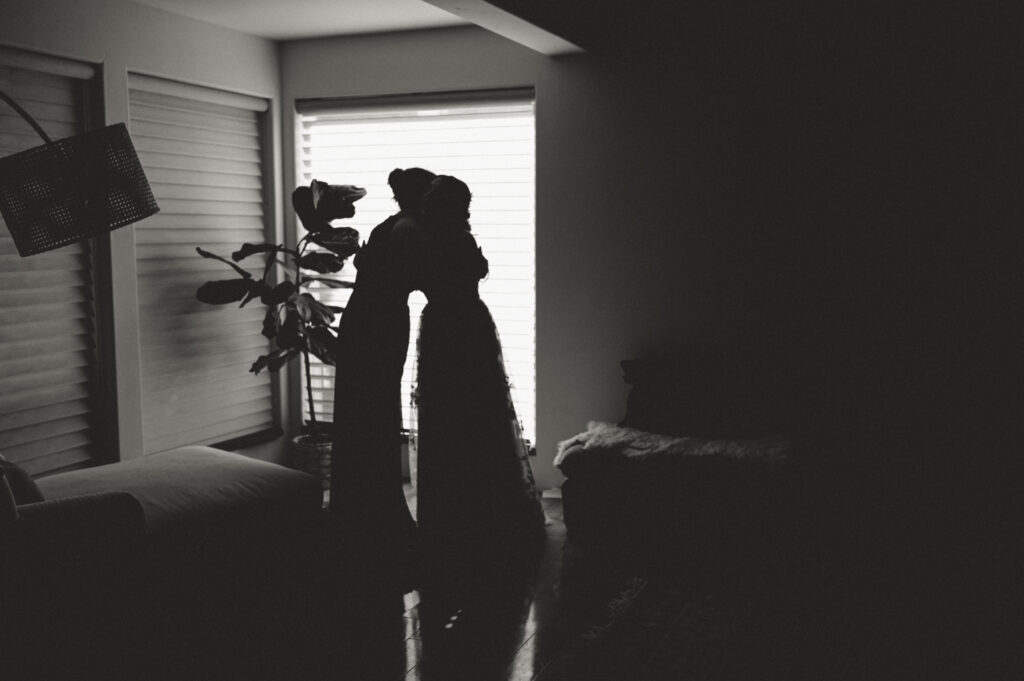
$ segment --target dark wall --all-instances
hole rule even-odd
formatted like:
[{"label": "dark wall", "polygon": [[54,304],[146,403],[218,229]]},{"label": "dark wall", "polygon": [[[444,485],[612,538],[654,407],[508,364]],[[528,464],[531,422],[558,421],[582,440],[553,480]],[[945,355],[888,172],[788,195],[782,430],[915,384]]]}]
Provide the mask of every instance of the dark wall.
[{"label": "dark wall", "polygon": [[644,325],[634,330],[633,350],[722,347],[752,366],[761,361],[791,370],[790,385],[779,387],[785,399],[799,401],[810,422],[837,432],[930,442],[1015,441],[1021,398],[1021,261],[1020,144],[1015,141],[1022,72],[1012,7],[891,3],[821,3],[689,2],[646,11],[594,2],[542,3],[506,0],[496,3],[588,47],[594,71],[600,73],[600,111],[580,114],[611,135],[630,137],[628,149],[603,158],[593,201],[623,226],[613,265],[630,292],[628,311],[659,309],[662,315],[636,314]]}]

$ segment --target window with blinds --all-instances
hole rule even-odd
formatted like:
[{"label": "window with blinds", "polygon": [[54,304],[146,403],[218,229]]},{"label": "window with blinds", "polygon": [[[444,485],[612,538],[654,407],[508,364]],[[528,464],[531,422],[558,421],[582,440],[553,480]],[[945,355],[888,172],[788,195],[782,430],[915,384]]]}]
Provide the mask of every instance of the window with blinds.
[{"label": "window with blinds", "polygon": [[[5,224],[0,231],[0,406],[0,453],[36,475],[85,466],[99,461],[107,449],[103,444],[105,416],[100,403],[101,379],[97,349],[96,306],[91,242],[83,242],[29,257],[20,258]],[[53,140],[71,136],[85,130],[84,95],[87,81],[94,74],[91,66],[0,48],[0,88],[27,110]],[[0,157],[43,144],[32,127],[4,102],[0,101]]]},{"label": "window with blinds", "polygon": [[261,330],[265,310],[257,301],[241,309],[237,305],[211,306],[196,301],[195,290],[207,280],[229,279],[237,275],[222,263],[198,256],[196,246],[228,258],[244,242],[265,242],[267,230],[263,205],[262,121],[266,100],[139,75],[129,74],[130,132],[161,212],[135,226],[139,308],[144,454],[151,454],[182,445],[218,443],[273,428],[276,424],[272,379],[266,371],[256,376],[248,371],[253,361],[270,347]]},{"label": "window with blinds", "polygon": [[[496,92],[333,101],[310,100],[297,102],[298,186],[307,185],[313,178],[332,183],[357,185],[367,189],[367,196],[356,204],[356,216],[343,222],[358,229],[365,241],[373,227],[398,210],[386,181],[391,169],[417,166],[463,179],[472,190],[471,221],[473,233],[489,261],[490,273],[479,289],[498,326],[517,411],[528,439],[535,442],[535,226],[534,221],[535,143],[533,95],[531,91]],[[426,299],[417,291],[410,298],[412,337],[403,380],[403,403],[409,406],[415,361],[415,340],[419,317]],[[332,414],[334,385],[332,367],[315,365],[313,383],[318,413]],[[321,288],[319,295],[331,304],[344,306],[350,290]],[[355,269],[349,261],[339,277],[354,281]]]}]

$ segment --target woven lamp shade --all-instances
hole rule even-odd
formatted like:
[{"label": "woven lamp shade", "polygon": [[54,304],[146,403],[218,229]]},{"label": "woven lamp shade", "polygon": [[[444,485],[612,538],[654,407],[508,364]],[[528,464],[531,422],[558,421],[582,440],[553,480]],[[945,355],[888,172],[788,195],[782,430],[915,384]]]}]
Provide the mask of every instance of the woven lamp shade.
[{"label": "woven lamp shade", "polygon": [[104,233],[155,214],[159,210],[125,125],[120,123],[102,129],[51,142],[0,159],[0,209],[20,255],[24,257],[53,249]]}]

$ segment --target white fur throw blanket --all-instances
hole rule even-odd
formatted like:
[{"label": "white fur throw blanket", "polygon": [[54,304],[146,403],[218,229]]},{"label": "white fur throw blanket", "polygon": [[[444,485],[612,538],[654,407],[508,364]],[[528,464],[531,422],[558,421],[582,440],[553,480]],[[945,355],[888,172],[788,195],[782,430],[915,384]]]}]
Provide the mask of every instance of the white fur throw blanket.
[{"label": "white fur throw blanket", "polygon": [[784,440],[711,440],[689,437],[675,437],[657,434],[598,421],[592,421],[587,424],[586,431],[559,443],[554,465],[565,471],[566,462],[571,468],[587,458],[606,458],[610,455],[625,461],[638,462],[653,459],[685,457],[719,457],[738,460],[742,459],[768,463],[781,463],[788,458],[791,443]]}]

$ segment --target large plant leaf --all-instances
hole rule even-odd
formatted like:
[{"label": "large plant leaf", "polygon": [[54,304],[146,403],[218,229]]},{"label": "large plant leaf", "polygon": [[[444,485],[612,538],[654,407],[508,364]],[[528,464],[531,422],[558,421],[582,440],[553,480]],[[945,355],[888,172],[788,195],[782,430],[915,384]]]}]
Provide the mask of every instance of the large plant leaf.
[{"label": "large plant leaf", "polygon": [[354,216],[355,212],[354,202],[367,195],[365,189],[351,185],[335,185],[313,179],[310,186],[312,198],[312,202],[318,216],[325,220],[329,220],[348,218]]},{"label": "large plant leaf", "polygon": [[276,372],[289,361],[300,354],[299,349],[290,348],[285,349],[279,349],[265,355],[261,355],[250,367],[250,371],[255,374],[259,374],[261,370],[266,369],[272,372]]},{"label": "large plant leaf", "polygon": [[297,260],[300,267],[318,272],[322,274],[331,273],[341,270],[344,265],[344,259],[332,253],[316,252],[304,255]]},{"label": "large plant leaf", "polygon": [[286,302],[296,291],[295,285],[290,281],[286,281],[278,284],[271,289],[268,287],[261,297],[261,302],[267,305],[275,306]]},{"label": "large plant leaf", "polygon": [[208,281],[196,290],[196,299],[203,303],[217,305],[232,303],[243,299],[251,292],[253,283],[250,279],[240,278],[227,280]]},{"label": "large plant leaf", "polygon": [[332,322],[335,316],[334,312],[327,306],[321,303],[308,293],[301,293],[292,296],[289,300],[288,305],[298,313],[300,319],[305,323],[314,326],[327,326]]},{"label": "large plant leaf", "polygon": [[333,252],[342,258],[347,258],[356,252],[360,248],[359,233],[356,229],[349,227],[336,227],[310,235],[310,241]]},{"label": "large plant leaf", "polygon": [[244,307],[250,301],[258,297],[262,298],[270,293],[273,290],[261,280],[252,280],[250,284],[250,290],[241,302],[240,307]]},{"label": "large plant leaf", "polygon": [[336,361],[337,343],[337,339],[329,327],[321,326],[312,327],[307,330],[307,345],[310,352],[311,352],[324,363],[329,365],[334,366]]},{"label": "large plant leaf", "polygon": [[269,339],[273,339],[277,336],[280,326],[283,312],[285,308],[281,306],[272,306],[267,311],[263,320],[262,335]]},{"label": "large plant leaf", "polygon": [[283,249],[284,246],[266,243],[255,244],[246,242],[242,244],[241,248],[231,254],[231,258],[236,262],[256,253],[275,253]]},{"label": "large plant leaf", "polygon": [[227,259],[207,251],[206,251],[200,247],[195,247],[198,254],[205,258],[218,260],[227,264],[230,266],[243,277],[248,279],[252,277],[251,273],[231,261]]},{"label": "large plant leaf", "polygon": [[321,207],[321,202],[325,200],[333,200],[351,202],[355,202],[366,196],[367,192],[364,188],[358,187],[354,185],[340,184],[332,184],[314,179],[310,185],[311,192],[314,206],[319,210]]},{"label": "large plant leaf", "polygon": [[318,216],[314,206],[312,194],[310,187],[298,187],[293,191],[292,198],[293,207],[303,226],[308,232],[315,233],[322,231],[331,229],[330,222]]},{"label": "large plant leaf", "polygon": [[299,314],[295,309],[289,309],[286,314],[284,321],[280,324],[276,338],[276,343],[279,349],[293,349],[300,350],[305,347],[302,336],[300,332],[301,322]]}]

